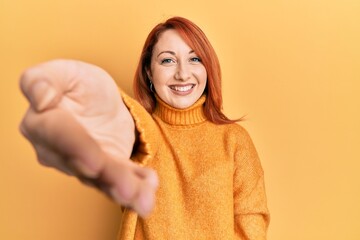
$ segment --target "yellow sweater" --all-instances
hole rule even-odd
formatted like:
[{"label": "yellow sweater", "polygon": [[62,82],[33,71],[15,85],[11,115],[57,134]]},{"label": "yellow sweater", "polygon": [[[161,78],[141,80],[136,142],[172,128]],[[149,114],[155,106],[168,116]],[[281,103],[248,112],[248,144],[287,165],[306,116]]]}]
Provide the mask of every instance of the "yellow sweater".
[{"label": "yellow sweater", "polygon": [[183,110],[175,109],[158,99],[156,109],[152,116],[146,112],[142,106],[126,94],[122,94],[125,103],[132,114],[139,136],[139,143],[133,155],[132,159],[157,171],[160,184],[156,197],[156,205],[152,214],[146,219],[139,218],[135,212],[125,208],[118,239],[124,240],[135,239],[159,240],[166,239],[222,239],[266,239],[266,232],[269,220],[264,184],[263,171],[257,153],[247,132],[237,124],[216,125],[207,120],[203,113],[203,104],[206,96],[201,97],[192,107]]}]

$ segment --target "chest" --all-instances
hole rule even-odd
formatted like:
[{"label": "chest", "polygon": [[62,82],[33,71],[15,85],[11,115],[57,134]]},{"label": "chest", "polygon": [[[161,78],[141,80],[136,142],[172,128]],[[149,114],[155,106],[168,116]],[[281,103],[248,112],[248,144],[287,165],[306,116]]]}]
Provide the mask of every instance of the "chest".
[{"label": "chest", "polygon": [[154,169],[158,171],[159,177],[165,182],[171,182],[171,187],[178,185],[182,189],[188,191],[196,190],[198,192],[205,191],[204,194],[209,194],[210,189],[215,193],[220,190],[226,185],[228,188],[232,183],[233,179],[234,157],[234,146],[228,142],[226,134],[222,131],[214,127],[205,125],[183,128],[176,128],[160,126],[161,132],[161,139],[162,143],[158,153],[157,153],[153,162]]},{"label": "chest", "polygon": [[[151,218],[147,220],[148,226],[157,226],[156,223],[161,222],[166,218],[166,227],[173,226],[180,230],[178,234],[185,234],[188,229],[195,229],[199,226],[199,232],[204,233],[220,232],[229,227],[232,234],[233,200],[234,147],[226,141],[227,137],[223,132],[204,124],[203,126],[190,127],[182,129],[160,126],[160,133],[158,137],[161,144],[152,161],[150,167],[156,170],[159,177],[159,188],[157,194],[157,203],[153,214]],[[223,225],[218,225],[219,221],[213,221],[213,225],[209,224],[208,219],[218,219],[220,215],[225,217],[220,221]],[[181,239],[198,239],[198,237],[182,237]],[[197,236],[196,231],[190,233]],[[169,218],[167,216],[177,216]]]}]

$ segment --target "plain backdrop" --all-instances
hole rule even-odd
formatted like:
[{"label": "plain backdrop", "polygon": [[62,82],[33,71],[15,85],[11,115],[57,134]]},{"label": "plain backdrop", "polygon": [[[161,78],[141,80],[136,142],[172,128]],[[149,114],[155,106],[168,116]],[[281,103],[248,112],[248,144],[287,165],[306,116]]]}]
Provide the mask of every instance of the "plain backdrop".
[{"label": "plain backdrop", "polygon": [[120,87],[131,94],[132,79],[142,46],[147,35],[154,25],[170,17],[178,15],[191,19],[204,30],[217,52],[222,66],[223,80],[224,112],[232,119],[246,115],[247,120],[241,123],[250,133],[260,155],[265,173],[268,202],[271,213],[269,240],[304,240],[327,239],[360,240],[360,15],[360,0],[276,0],[170,1],[108,0],[102,1],[86,0],[0,0],[0,147],[0,239],[9,240],[27,239],[46,240],[108,240],[115,238],[121,214],[119,207],[95,190],[84,187],[75,179],[39,165],[30,144],[19,134],[18,126],[27,107],[27,103],[19,91],[18,82],[19,76],[24,69],[37,63],[56,58],[68,58],[82,60],[101,66],[112,75]]}]

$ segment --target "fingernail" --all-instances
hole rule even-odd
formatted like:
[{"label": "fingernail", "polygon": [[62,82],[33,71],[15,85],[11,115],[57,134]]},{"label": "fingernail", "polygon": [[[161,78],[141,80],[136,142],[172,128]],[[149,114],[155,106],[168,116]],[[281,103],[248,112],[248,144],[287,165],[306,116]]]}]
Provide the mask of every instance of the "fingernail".
[{"label": "fingernail", "polygon": [[32,88],[32,92],[30,100],[32,105],[37,111],[41,111],[48,107],[49,105],[53,100],[56,96],[56,91],[48,82],[43,80],[44,81],[40,81],[36,82]]}]

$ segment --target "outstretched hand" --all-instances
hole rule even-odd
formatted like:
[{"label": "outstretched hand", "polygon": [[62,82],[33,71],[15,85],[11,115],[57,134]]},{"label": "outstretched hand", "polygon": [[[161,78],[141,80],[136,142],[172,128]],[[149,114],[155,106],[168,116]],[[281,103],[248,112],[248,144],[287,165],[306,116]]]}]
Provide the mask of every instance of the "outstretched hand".
[{"label": "outstretched hand", "polygon": [[55,60],[30,68],[24,72],[20,80],[20,87],[30,104],[21,124],[20,129],[23,134],[33,145],[40,163],[54,168],[70,175],[76,175],[82,182],[95,186],[122,205],[131,207],[143,217],[148,215],[153,208],[158,181],[155,172],[149,169],[141,167],[129,160],[135,140],[135,129],[133,120],[122,100],[116,85],[111,77],[102,69],[93,65],[78,61],[66,60]]}]

